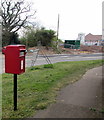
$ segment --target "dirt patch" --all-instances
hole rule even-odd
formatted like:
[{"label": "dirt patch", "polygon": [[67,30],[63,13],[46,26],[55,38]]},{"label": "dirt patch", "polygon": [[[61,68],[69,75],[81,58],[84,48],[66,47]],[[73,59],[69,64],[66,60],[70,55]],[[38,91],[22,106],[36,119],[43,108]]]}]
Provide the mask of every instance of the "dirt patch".
[{"label": "dirt patch", "polygon": [[103,52],[104,50],[104,48],[101,46],[94,46],[96,45],[92,46],[87,46],[81,45],[80,49],[76,49],[64,48],[64,46],[60,46],[59,49],[60,50],[57,50],[51,47],[48,47],[48,50],[47,48],[42,46],[40,47],[33,47],[28,49],[28,53],[31,54],[31,50],[33,50],[40,49],[39,53],[41,56],[42,52],[46,54],[51,54],[49,55],[54,54],[84,54],[82,53],[86,54],[95,53]]},{"label": "dirt patch", "polygon": [[89,46],[81,45],[80,50],[81,51],[87,51],[95,53],[100,52],[104,52],[104,47],[102,46],[95,46],[97,45]]}]

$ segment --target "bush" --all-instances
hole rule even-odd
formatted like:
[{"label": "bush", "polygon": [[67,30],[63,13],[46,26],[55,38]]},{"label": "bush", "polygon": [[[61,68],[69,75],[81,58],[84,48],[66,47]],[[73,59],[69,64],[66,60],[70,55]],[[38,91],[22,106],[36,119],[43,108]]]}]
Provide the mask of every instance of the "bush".
[{"label": "bush", "polygon": [[44,68],[53,68],[53,64],[46,64],[45,63]]}]

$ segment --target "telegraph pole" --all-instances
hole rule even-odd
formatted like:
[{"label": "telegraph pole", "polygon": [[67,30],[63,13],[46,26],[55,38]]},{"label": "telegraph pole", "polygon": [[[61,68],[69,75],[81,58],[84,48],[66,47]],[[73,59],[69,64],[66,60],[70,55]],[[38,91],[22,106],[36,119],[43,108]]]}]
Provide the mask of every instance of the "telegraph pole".
[{"label": "telegraph pole", "polygon": [[57,50],[59,46],[58,44],[59,44],[58,38],[59,34],[59,17],[60,17],[58,13],[58,17],[57,26]]}]

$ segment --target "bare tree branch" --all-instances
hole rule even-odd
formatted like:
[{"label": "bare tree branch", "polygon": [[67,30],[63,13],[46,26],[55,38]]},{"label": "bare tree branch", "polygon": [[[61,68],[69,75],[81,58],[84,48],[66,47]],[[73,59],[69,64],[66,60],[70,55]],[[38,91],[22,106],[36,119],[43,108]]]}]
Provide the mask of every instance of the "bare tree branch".
[{"label": "bare tree branch", "polygon": [[[7,27],[9,31],[11,31],[15,32],[19,30],[23,25],[24,27],[24,24],[26,24],[28,18],[29,18],[35,15],[36,11],[32,14],[27,14],[29,13],[31,9],[30,10],[31,6],[29,5],[28,5],[22,8],[23,3],[24,5],[24,0],[19,1],[15,3],[14,1],[14,4],[12,0],[4,0],[3,4],[2,2],[3,15],[2,13],[3,23],[3,27],[7,29]],[[26,15],[24,18],[23,15]],[[16,29],[17,26],[17,30],[13,30]]]},{"label": "bare tree branch", "polygon": [[25,1],[23,0],[13,1],[15,0],[3,0],[2,4],[1,2],[2,10],[2,15],[1,13],[2,21],[2,25],[3,33],[7,33],[8,31],[8,34],[15,33],[20,29],[22,28],[20,27],[25,27],[26,24],[31,23],[31,21],[28,21],[31,17],[35,15],[36,11],[32,12],[34,11],[31,11],[31,5],[29,4],[25,5]]}]

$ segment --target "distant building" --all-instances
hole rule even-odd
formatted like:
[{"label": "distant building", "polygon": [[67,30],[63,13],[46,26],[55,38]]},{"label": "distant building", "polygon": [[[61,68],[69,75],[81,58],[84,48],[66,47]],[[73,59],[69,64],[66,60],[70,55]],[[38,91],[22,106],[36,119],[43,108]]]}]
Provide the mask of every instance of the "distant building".
[{"label": "distant building", "polygon": [[90,33],[85,36],[85,34],[83,33],[79,33],[78,36],[78,38],[76,39],[81,40],[81,44],[84,45],[89,45],[87,46],[96,45],[98,46],[102,44],[102,35],[94,35]]},{"label": "distant building", "polygon": [[99,46],[101,44],[102,40],[102,35],[94,35],[90,33],[86,35],[85,38],[85,45],[98,45]]},{"label": "distant building", "polygon": [[64,44],[64,48],[79,49],[80,49],[80,40],[65,40]]},{"label": "distant building", "polygon": [[77,40],[81,40],[80,41],[81,44],[85,44],[85,34],[83,33],[79,33],[78,36]]}]

